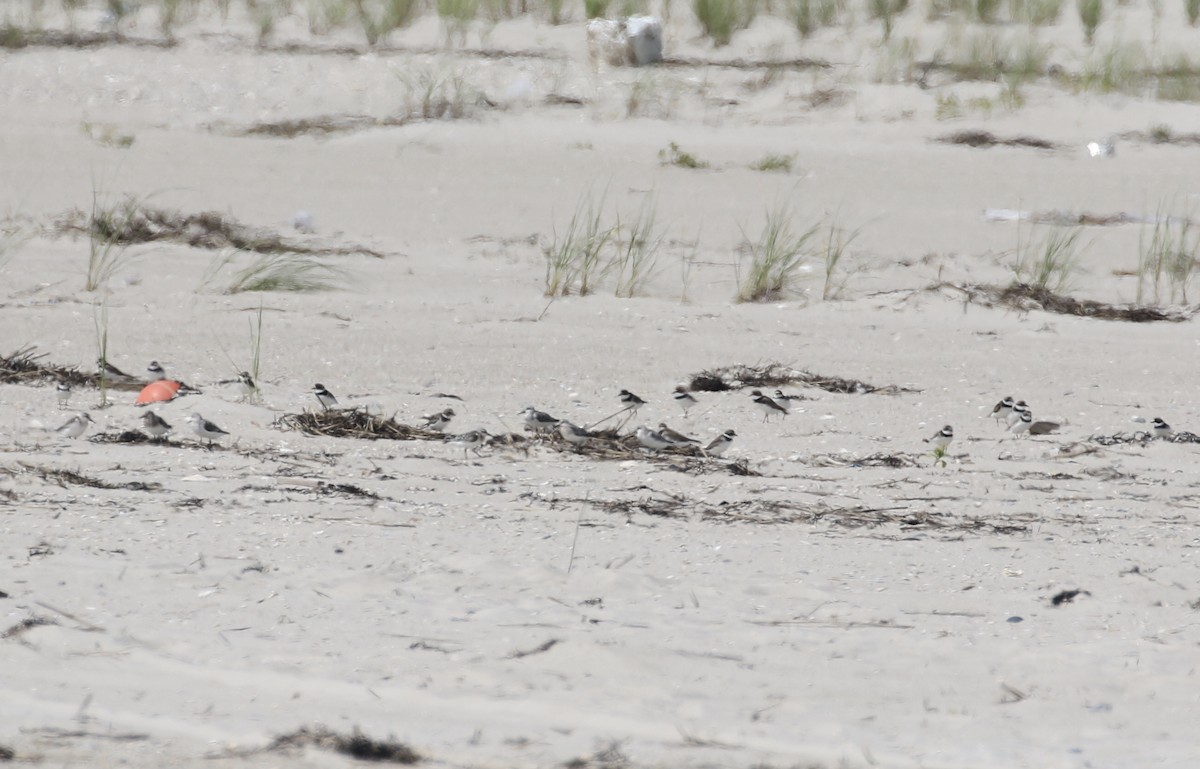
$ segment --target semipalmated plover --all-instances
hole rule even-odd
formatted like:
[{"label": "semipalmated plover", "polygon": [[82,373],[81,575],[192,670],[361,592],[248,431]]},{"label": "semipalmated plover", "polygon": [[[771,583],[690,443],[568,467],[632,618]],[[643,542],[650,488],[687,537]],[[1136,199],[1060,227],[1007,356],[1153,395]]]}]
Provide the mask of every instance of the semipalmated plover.
[{"label": "semipalmated plover", "polygon": [[338,403],[336,397],[322,383],[315,383],[312,390],[313,394],[318,400],[323,409],[327,411]]},{"label": "semipalmated plover", "polygon": [[1020,400],[1015,403],[1005,418],[1006,425],[1010,428],[1023,419],[1023,415],[1031,413],[1030,409],[1024,400]]},{"label": "semipalmated plover", "polygon": [[640,397],[625,389],[622,389],[619,394],[619,400],[630,411],[636,413],[639,408],[647,403]]},{"label": "semipalmated plover", "polygon": [[56,387],[56,395],[59,406],[64,409],[68,406],[72,393],[72,389],[70,384],[65,382],[59,382]]},{"label": "semipalmated plover", "polygon": [[732,443],[737,433],[732,429],[728,429],[723,433],[707,445],[705,449],[706,453],[713,456],[721,456]]},{"label": "semipalmated plover", "polygon": [[1012,413],[1014,405],[1014,400],[1012,396],[1006,396],[1003,400],[999,401],[993,408],[990,415],[997,421],[1004,420]]},{"label": "semipalmated plover", "polygon": [[1161,438],[1165,439],[1170,438],[1173,434],[1173,430],[1165,421],[1158,417],[1154,417],[1151,430],[1152,434],[1155,438]]},{"label": "semipalmated plover", "polygon": [[1029,432],[1033,422],[1030,410],[1016,411],[1014,405],[1014,413],[1019,415],[1016,420],[1009,426],[1009,432],[1015,436],[1019,436]]},{"label": "semipalmated plover", "polygon": [[243,371],[239,373],[238,381],[241,387],[243,395],[243,399],[257,397],[259,390],[257,384],[249,372]]},{"label": "semipalmated plover", "polygon": [[156,381],[166,379],[165,371],[161,365],[156,360],[150,362],[146,369],[149,376],[149,381]]},{"label": "semipalmated plover", "polygon": [[452,408],[446,408],[444,411],[422,416],[423,428],[442,433],[456,415]]},{"label": "semipalmated plover", "polygon": [[754,404],[760,408],[764,413],[764,422],[768,422],[770,417],[774,415],[778,415],[785,416],[789,413],[788,409],[778,403],[771,398],[765,395],[759,390],[753,390],[751,394]]},{"label": "semipalmated plover", "polygon": [[698,400],[683,386],[681,385],[676,387],[672,397],[675,401],[682,408],[685,418],[690,408],[698,404]]},{"label": "semipalmated plover", "polygon": [[944,449],[952,442],[954,435],[952,426],[947,425],[934,434],[929,438],[924,439],[924,442],[930,443],[936,449]]}]

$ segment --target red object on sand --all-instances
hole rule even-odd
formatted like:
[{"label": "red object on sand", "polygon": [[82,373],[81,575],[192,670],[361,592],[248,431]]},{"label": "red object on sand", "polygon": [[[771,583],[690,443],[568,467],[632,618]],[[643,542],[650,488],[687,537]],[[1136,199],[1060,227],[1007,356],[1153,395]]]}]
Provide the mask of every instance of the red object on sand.
[{"label": "red object on sand", "polygon": [[151,382],[142,389],[136,401],[136,405],[146,405],[151,403],[169,401],[175,397],[181,386],[180,382],[165,379]]}]

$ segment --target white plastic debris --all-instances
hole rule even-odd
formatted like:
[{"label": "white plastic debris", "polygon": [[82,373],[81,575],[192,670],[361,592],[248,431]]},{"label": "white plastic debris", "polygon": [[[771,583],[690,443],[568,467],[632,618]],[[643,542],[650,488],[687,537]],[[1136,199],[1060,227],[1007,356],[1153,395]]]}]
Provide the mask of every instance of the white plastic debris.
[{"label": "white plastic debris", "polygon": [[587,24],[587,33],[589,52],[594,69],[602,62],[612,66],[644,66],[662,61],[663,54],[663,35],[661,21],[655,17],[639,15],[614,20],[604,19],[594,19]]}]

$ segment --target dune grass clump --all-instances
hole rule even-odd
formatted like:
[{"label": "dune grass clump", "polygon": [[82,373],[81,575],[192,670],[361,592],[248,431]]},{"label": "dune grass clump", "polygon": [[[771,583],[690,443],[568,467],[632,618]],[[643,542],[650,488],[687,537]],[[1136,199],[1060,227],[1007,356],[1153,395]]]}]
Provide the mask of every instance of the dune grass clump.
[{"label": "dune grass clump", "polygon": [[92,210],[88,226],[89,246],[85,285],[85,291],[92,292],[106,286],[115,273],[131,261],[127,245],[121,236],[139,210],[140,202],[133,198],[126,199],[123,203],[107,207],[100,203],[99,194],[94,191]]},{"label": "dune grass clump", "polygon": [[658,155],[661,164],[696,170],[709,168],[710,164],[694,155],[682,149],[676,142],[672,141],[667,148],[659,151]]},{"label": "dune grass clump", "polygon": [[310,254],[285,252],[256,255],[249,264],[233,272],[227,280],[223,280],[226,270],[232,267],[241,251],[229,251],[214,260],[201,284],[202,289],[220,284],[220,293],[235,294],[249,292],[273,292],[277,291],[305,293],[335,290],[343,288],[348,276],[345,270]]},{"label": "dune grass clump", "polygon": [[795,155],[769,154],[749,166],[753,170],[767,172],[776,172],[791,173]]},{"label": "dune grass clump", "polygon": [[437,0],[436,5],[437,13],[445,28],[446,40],[449,45],[456,37],[460,43],[465,44],[466,36],[470,23],[479,12],[479,0]]},{"label": "dune grass clump", "polygon": [[1053,229],[1044,238],[1034,243],[1032,239],[1022,243],[1018,232],[1017,259],[1013,266],[1014,278],[1013,284],[1029,286],[1035,289],[1060,294],[1069,288],[1078,269],[1081,252],[1078,241],[1083,229],[1078,227],[1069,229]]},{"label": "dune grass clump", "polygon": [[403,110],[408,117],[423,120],[466,119],[474,114],[482,94],[461,71],[455,70],[448,71],[431,66],[405,70],[399,77],[404,88]]},{"label": "dune grass clump", "polygon": [[404,27],[413,21],[419,13],[421,5],[420,0],[351,0],[368,45],[373,47],[386,40],[387,35],[393,31]]},{"label": "dune grass clump", "polygon": [[1083,29],[1086,44],[1090,46],[1094,43],[1095,34],[1102,20],[1103,12],[1103,0],[1076,0],[1078,13]]},{"label": "dune grass clump", "polygon": [[1152,301],[1157,304],[1165,298],[1169,301],[1187,303],[1190,284],[1196,273],[1200,256],[1200,232],[1189,216],[1177,217],[1163,215],[1160,210],[1148,239],[1144,229],[1139,244],[1139,256],[1137,268],[1137,303]]},{"label": "dune grass clump", "polygon": [[544,251],[546,262],[545,295],[549,297],[567,296],[574,292],[581,296],[591,294],[606,268],[602,255],[606,247],[616,234],[616,228],[602,224],[605,194],[596,201],[589,192],[580,198],[565,231],[561,235],[555,230],[552,242]]},{"label": "dune grass clump", "polygon": [[861,233],[861,227],[849,231],[839,226],[835,220],[828,223],[820,248],[820,254],[824,267],[824,280],[821,300],[826,301],[838,298],[845,287],[851,274],[846,267],[845,258],[848,248]]},{"label": "dune grass clump", "polygon": [[754,18],[756,10],[755,0],[692,0],[693,11],[705,35],[710,38],[715,46],[720,47],[730,43],[733,33],[748,26]]},{"label": "dune grass clump", "polygon": [[658,252],[665,237],[656,224],[656,205],[653,198],[648,198],[628,225],[623,225],[618,215],[613,242],[616,248],[613,264],[616,281],[615,293],[617,297],[631,298],[642,292],[646,283],[655,275]]},{"label": "dune grass clump", "polygon": [[743,280],[740,260],[735,264],[738,285],[737,302],[762,302],[780,299],[792,292],[799,281],[802,270],[811,255],[811,244],[818,232],[818,225],[814,224],[799,232],[793,232],[792,214],[788,207],[783,205],[767,212],[763,229],[757,239],[750,241],[747,237],[749,263]]}]

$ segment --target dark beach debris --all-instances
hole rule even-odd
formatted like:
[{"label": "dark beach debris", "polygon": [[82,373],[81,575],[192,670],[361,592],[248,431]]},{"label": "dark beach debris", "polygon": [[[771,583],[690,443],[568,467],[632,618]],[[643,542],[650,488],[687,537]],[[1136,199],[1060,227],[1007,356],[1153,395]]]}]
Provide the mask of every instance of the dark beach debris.
[{"label": "dark beach debris", "polygon": [[[318,479],[291,477],[279,477],[277,483],[302,490],[306,490],[320,496],[342,496],[374,500],[383,499],[377,494],[350,483],[340,483],[330,482]],[[269,490],[259,487],[255,490]]]},{"label": "dark beach debris", "polygon": [[509,659],[518,659],[546,652],[561,642],[561,639],[556,639],[552,638],[531,649],[513,651],[506,657]]},{"label": "dark beach debris", "polygon": [[[437,47],[392,45],[381,45],[323,44],[293,41],[283,43],[257,45],[255,49],[261,52],[306,55],[322,55],[356,57],[368,55],[378,57],[416,55],[444,55],[445,49]],[[463,47],[454,49],[455,56],[495,60],[500,59],[522,59],[563,60],[567,56],[555,50],[480,48]]]},{"label": "dark beach debris", "polygon": [[1072,589],[1070,590],[1063,590],[1052,597],[1051,602],[1053,606],[1059,606],[1073,602],[1075,598],[1081,595],[1087,596],[1091,596],[1090,591],[1079,589]]},{"label": "dark beach debris", "polygon": [[123,483],[111,483],[70,470],[34,465],[20,461],[19,465],[28,473],[35,475],[44,480],[54,483],[63,488],[70,486],[82,486],[101,489],[112,490],[155,491],[161,490],[161,485],[153,482],[132,481]]},{"label": "dark beach debris", "polygon": [[690,377],[689,388],[694,391],[724,391],[754,387],[760,388],[790,385],[802,385],[842,394],[865,394],[869,393],[894,394],[920,391],[913,388],[907,388],[894,385],[878,386],[858,380],[827,376],[796,369],[781,363],[770,363],[754,366],[739,364],[706,370]]},{"label": "dark beach debris", "polygon": [[1146,445],[1154,441],[1173,443],[1193,444],[1200,443],[1200,436],[1190,432],[1184,431],[1176,432],[1169,437],[1157,438],[1149,431],[1137,431],[1130,433],[1118,433],[1110,435],[1092,435],[1089,440],[1104,446],[1131,444],[1137,444]]},{"label": "dark beach debris", "polygon": [[692,57],[665,57],[656,65],[661,68],[702,68],[707,70],[713,68],[724,68],[740,70],[794,70],[829,69],[832,65],[827,61],[809,58],[778,59],[764,60],[737,58],[724,60]]},{"label": "dark beach debris", "polygon": [[951,290],[960,292],[967,301],[986,307],[1005,307],[1025,312],[1039,310],[1052,313],[1107,320],[1139,323],[1152,322],[1184,322],[1195,316],[1196,308],[1177,309],[1143,305],[1114,305],[1086,299],[1080,300],[1058,294],[1048,289],[1019,283],[1006,286],[980,285],[961,285],[943,283],[932,286],[931,290]]},{"label": "dark beach debris", "polygon": [[869,507],[861,505],[838,507],[823,502],[809,503],[779,500],[743,500],[714,503],[691,499],[679,494],[660,493],[650,496],[623,499],[567,498],[546,499],[534,494],[523,494],[522,498],[547,501],[553,506],[565,502],[586,504],[602,511],[630,518],[638,514],[670,519],[685,519],[697,517],[703,520],[721,523],[772,524],[829,524],[850,529],[897,525],[908,531],[916,529],[1009,534],[1028,532],[1029,526],[1023,521],[995,522],[973,517],[956,518],[946,514],[910,510],[907,506],[891,507]]},{"label": "dark beach debris", "polygon": [[406,441],[410,440],[443,441],[447,435],[440,432],[402,424],[393,419],[372,414],[361,408],[353,408],[303,412],[296,414],[285,414],[274,421],[273,426],[287,430],[295,430],[311,435],[340,438],[351,438],[377,440],[381,439]]},{"label": "dark beach debris", "polygon": [[1200,133],[1177,133],[1166,126],[1156,126],[1147,132],[1139,131],[1130,131],[1120,134],[1119,138],[1129,141],[1147,142],[1153,144],[1168,144],[1180,146],[1200,145]]},{"label": "dark beach debris", "polygon": [[415,764],[423,759],[418,753],[406,744],[392,740],[376,740],[366,736],[356,728],[350,735],[342,735],[322,726],[310,728],[306,727],[290,733],[276,737],[266,749],[272,751],[284,751],[312,747],[337,752],[359,760],[403,764]]},{"label": "dark beach debris", "polygon": [[942,143],[968,146],[978,148],[987,148],[999,146],[1026,147],[1045,150],[1057,150],[1057,145],[1047,140],[1026,136],[1020,136],[1009,138],[1002,138],[983,130],[964,130],[938,137],[935,141]]},{"label": "dark beach debris", "polygon": [[905,453],[888,454],[879,452],[863,457],[857,457],[840,454],[818,454],[800,460],[803,464],[819,467],[837,467],[870,468],[882,467],[895,468],[909,468],[922,466],[919,456]]},{"label": "dark beach debris", "polygon": [[6,762],[15,760],[16,754],[12,748],[4,745],[0,745],[0,762]]},{"label": "dark beach debris", "polygon": [[407,115],[377,118],[368,115],[346,114],[327,114],[307,117],[266,121],[231,129],[227,132],[237,136],[266,136],[284,138],[295,138],[301,136],[310,136],[323,137],[381,127],[394,127],[406,125],[417,121],[419,117]]},{"label": "dark beach debris", "polygon": [[138,444],[151,443],[167,445],[169,441],[152,438],[138,430],[125,430],[118,433],[103,432],[89,437],[89,442],[100,444]]},{"label": "dark beach debris", "polygon": [[53,226],[55,233],[94,235],[110,243],[126,245],[165,241],[184,244],[196,248],[212,250],[231,249],[262,254],[296,253],[320,256],[343,255],[365,255],[383,259],[384,253],[355,244],[335,244],[310,238],[298,239],[285,237],[275,230],[247,225],[226,214],[212,211],[191,214],[146,205],[143,200],[130,196],[117,204],[91,212],[74,209],[58,217]]},{"label": "dark beach debris", "polygon": [[72,386],[99,387],[98,375],[81,373],[76,367],[57,366],[42,361],[49,353],[38,353],[35,346],[27,345],[6,356],[0,356],[0,384],[29,384],[43,382],[62,382]]},{"label": "dark beach debris", "polygon": [[0,634],[0,639],[12,639],[18,637],[33,628],[41,626],[48,626],[59,625],[56,621],[47,617],[35,616],[31,616],[10,627],[2,634]]},{"label": "dark beach debris", "polygon": [[135,47],[168,49],[176,46],[176,41],[166,38],[153,38],[131,37],[115,32],[94,32],[73,30],[69,31],[34,29],[19,26],[7,21],[0,29],[0,49],[17,50],[27,48],[56,48],[91,49],[112,45]]}]

